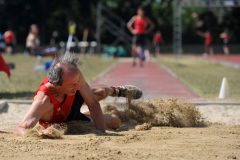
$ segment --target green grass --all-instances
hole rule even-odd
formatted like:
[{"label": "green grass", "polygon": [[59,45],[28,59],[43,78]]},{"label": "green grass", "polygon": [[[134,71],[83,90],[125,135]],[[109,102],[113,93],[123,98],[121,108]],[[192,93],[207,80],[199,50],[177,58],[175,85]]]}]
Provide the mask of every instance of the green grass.
[{"label": "green grass", "polygon": [[[4,98],[8,99],[15,98],[28,98],[26,99],[32,98],[33,95],[42,80],[46,75],[46,72],[40,73],[36,73],[33,69],[33,68],[35,61],[35,57],[29,57],[18,54],[13,56],[5,55],[4,56],[5,59],[8,63],[11,62],[15,63],[16,67],[14,70],[11,70],[11,79],[9,80],[4,72],[0,72],[0,99]],[[95,56],[81,56],[80,59],[80,63],[79,67],[88,82],[89,82],[93,81],[96,77],[99,74],[112,65],[117,62],[115,60],[105,59]],[[48,59],[50,58],[44,58],[44,61]]]},{"label": "green grass", "polygon": [[230,95],[226,100],[235,100],[240,101],[240,69],[231,68],[220,64],[211,62],[203,59],[198,59],[184,56],[178,59],[171,57],[158,58],[157,62],[160,65],[164,65],[175,73],[181,81],[194,91],[196,93],[206,99],[212,100],[216,100],[218,96],[222,79],[224,76],[228,79]]}]

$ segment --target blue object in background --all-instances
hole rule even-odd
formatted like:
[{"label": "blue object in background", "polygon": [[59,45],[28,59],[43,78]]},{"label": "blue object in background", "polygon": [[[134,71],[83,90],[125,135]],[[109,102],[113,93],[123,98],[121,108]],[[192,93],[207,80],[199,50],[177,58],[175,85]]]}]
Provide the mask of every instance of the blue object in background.
[{"label": "blue object in background", "polygon": [[3,36],[3,35],[0,31],[0,51],[4,51],[5,49],[5,44]]},{"label": "blue object in background", "polygon": [[143,50],[141,50],[137,52],[137,56],[143,61],[147,60],[146,59],[146,58],[145,54]]},{"label": "blue object in background", "polygon": [[51,67],[52,63],[52,61],[46,61],[44,64],[45,68],[45,72],[46,71]]},{"label": "blue object in background", "polygon": [[118,47],[112,46],[105,46],[104,49],[103,54],[104,52],[104,56],[109,57],[125,57],[129,56],[127,52],[124,48],[125,47],[119,46]]}]

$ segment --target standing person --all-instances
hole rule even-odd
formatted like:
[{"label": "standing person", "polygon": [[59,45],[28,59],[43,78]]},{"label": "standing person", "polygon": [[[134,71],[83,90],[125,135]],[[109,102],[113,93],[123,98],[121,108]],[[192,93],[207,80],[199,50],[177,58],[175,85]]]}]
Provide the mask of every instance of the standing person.
[{"label": "standing person", "polygon": [[211,31],[207,31],[205,34],[205,54],[213,55],[213,49],[212,45],[213,41],[213,37],[211,33],[209,32]]},{"label": "standing person", "polygon": [[28,53],[33,55],[35,54],[35,50],[40,46],[40,42],[38,34],[39,34],[39,30],[37,25],[36,24],[32,24],[30,27],[30,31],[27,37],[26,42],[26,49]]},{"label": "standing person", "polygon": [[40,45],[39,34],[39,30],[37,25],[36,24],[32,24],[30,28],[30,31],[27,37],[26,42],[26,50],[29,54],[33,55],[42,56],[48,56],[55,57],[58,53],[57,48],[53,46],[54,47],[41,47]]},{"label": "standing person", "polygon": [[222,38],[223,46],[223,50],[225,55],[229,55],[230,53],[228,45],[229,44],[230,36],[227,29],[225,29],[220,35],[221,40]]},{"label": "standing person", "polygon": [[212,45],[213,41],[213,37],[210,31],[208,29],[205,33],[199,32],[197,32],[199,36],[203,37],[204,39],[205,49],[205,53],[204,51],[203,56],[213,55],[213,49]]},{"label": "standing person", "polygon": [[137,15],[133,16],[127,24],[128,29],[129,29],[134,36],[133,39],[132,49],[133,65],[134,67],[136,64],[136,58],[139,58],[140,60],[140,66],[143,66],[143,64],[145,60],[144,50],[146,46],[146,34],[150,32],[154,28],[154,24],[153,23],[149,18],[145,16],[143,8],[139,7],[137,11]]},{"label": "standing person", "polygon": [[4,33],[3,38],[4,36],[5,46],[6,44],[5,49],[6,53],[12,54],[14,53],[15,45],[16,41],[14,33],[10,27],[9,27],[7,31]]},{"label": "standing person", "polygon": [[158,31],[154,34],[152,42],[154,47],[154,56],[159,56],[160,54],[160,45],[162,44],[163,40],[162,35],[160,31]]},{"label": "standing person", "polygon": [[52,32],[52,35],[50,41],[50,46],[53,47],[59,48],[59,41],[60,43],[59,39],[59,35],[58,30],[57,32],[56,30]]},{"label": "standing person", "polygon": [[74,39],[76,45],[74,46],[76,46],[76,50],[77,52],[79,51],[78,42],[79,42],[77,37],[76,34],[76,29],[77,27],[75,22],[74,21],[70,21],[68,25],[69,34],[67,43],[66,48],[66,53],[70,53],[71,47],[72,49],[72,43]]}]

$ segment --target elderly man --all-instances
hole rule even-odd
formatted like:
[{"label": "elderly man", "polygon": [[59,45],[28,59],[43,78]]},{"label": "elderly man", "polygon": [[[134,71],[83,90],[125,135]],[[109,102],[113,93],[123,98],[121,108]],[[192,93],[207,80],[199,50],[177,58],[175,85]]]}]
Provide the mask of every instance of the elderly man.
[{"label": "elderly man", "polygon": [[[93,122],[98,130],[100,130],[104,132],[106,127],[114,129],[118,128],[120,125],[120,121],[118,117],[111,115],[103,115],[100,105],[98,101],[103,99],[109,96],[118,96],[123,97],[130,96],[134,99],[139,99],[142,95],[142,93],[137,87],[131,86],[129,90],[129,86],[109,87],[100,87],[90,88],[88,84],[85,80],[80,70],[78,69],[77,64],[78,59],[74,58],[74,55],[70,54],[65,54],[65,56],[55,60],[50,69],[47,77],[43,80],[35,94],[33,102],[31,106],[22,121],[19,123],[14,132],[17,135],[24,135],[28,129],[32,128],[38,123],[47,129],[38,134],[49,135],[47,128],[52,124],[57,123],[64,123],[70,121],[74,121],[79,120]],[[86,113],[84,114],[80,112],[81,105],[85,102],[89,109],[90,113]]]}]

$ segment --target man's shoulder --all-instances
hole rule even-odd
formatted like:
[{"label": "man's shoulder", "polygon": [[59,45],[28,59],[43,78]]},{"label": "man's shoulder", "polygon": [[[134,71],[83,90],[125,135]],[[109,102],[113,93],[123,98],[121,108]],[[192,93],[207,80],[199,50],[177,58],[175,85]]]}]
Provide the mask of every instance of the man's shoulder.
[{"label": "man's shoulder", "polygon": [[34,103],[39,106],[46,106],[51,105],[51,102],[49,96],[44,93],[45,92],[39,91],[38,91],[35,96],[33,100],[33,104]]}]

